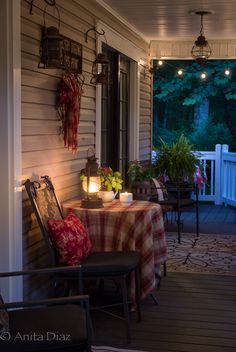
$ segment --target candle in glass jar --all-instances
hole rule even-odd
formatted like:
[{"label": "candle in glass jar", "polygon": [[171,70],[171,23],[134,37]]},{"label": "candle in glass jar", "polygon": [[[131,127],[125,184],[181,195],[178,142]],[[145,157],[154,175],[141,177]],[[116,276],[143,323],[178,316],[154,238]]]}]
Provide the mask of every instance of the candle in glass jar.
[{"label": "candle in glass jar", "polygon": [[127,203],[129,203],[133,201],[133,195],[132,193],[124,192],[125,193],[120,193],[119,200],[120,198],[120,202]]}]

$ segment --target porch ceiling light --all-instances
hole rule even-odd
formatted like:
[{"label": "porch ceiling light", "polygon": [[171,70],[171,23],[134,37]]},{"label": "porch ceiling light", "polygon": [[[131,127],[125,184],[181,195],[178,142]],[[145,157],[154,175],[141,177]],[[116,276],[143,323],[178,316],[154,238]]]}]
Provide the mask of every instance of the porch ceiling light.
[{"label": "porch ceiling light", "polygon": [[204,35],[203,26],[203,16],[211,14],[211,12],[207,11],[195,11],[194,14],[201,16],[201,23],[200,34],[194,44],[192,48],[191,53],[192,57],[201,65],[202,65],[208,60],[211,55],[212,52],[207,40],[206,39]]}]

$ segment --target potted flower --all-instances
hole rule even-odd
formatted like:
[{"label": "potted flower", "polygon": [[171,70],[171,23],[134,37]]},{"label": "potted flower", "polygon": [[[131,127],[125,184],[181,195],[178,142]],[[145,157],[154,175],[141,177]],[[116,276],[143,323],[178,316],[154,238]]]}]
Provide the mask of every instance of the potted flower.
[{"label": "potted flower", "polygon": [[98,193],[98,196],[103,199],[103,202],[108,202],[112,201],[115,197],[118,191],[122,189],[122,184],[123,180],[121,178],[121,174],[118,170],[114,172],[110,167],[100,167],[98,170],[98,174],[100,177],[101,185],[101,189]]}]

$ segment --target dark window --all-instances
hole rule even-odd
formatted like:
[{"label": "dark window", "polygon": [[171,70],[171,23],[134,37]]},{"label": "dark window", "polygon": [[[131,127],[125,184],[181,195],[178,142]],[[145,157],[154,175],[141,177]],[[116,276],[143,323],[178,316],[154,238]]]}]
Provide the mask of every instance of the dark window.
[{"label": "dark window", "polygon": [[129,132],[129,87],[130,65],[129,59],[116,52],[106,48],[104,51],[108,56],[111,63],[111,74],[112,84],[107,86],[105,84],[102,89],[102,115],[101,138],[101,164],[104,166],[110,166],[114,170],[118,170],[122,173],[122,177],[125,179],[127,175],[127,168],[129,157],[128,149],[129,150],[128,138]]}]

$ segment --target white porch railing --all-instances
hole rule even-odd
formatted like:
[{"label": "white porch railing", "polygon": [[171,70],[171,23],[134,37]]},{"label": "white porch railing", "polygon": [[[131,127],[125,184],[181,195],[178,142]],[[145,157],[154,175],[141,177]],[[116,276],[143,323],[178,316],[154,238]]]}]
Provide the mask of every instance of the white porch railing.
[{"label": "white porch railing", "polygon": [[223,145],[217,144],[215,147],[215,151],[200,151],[200,160],[202,160],[203,166],[206,173],[208,177],[208,181],[204,186],[200,193],[199,199],[203,201],[213,201],[217,204],[222,204],[222,202],[231,205],[236,206],[236,153],[228,152],[228,145]]}]

